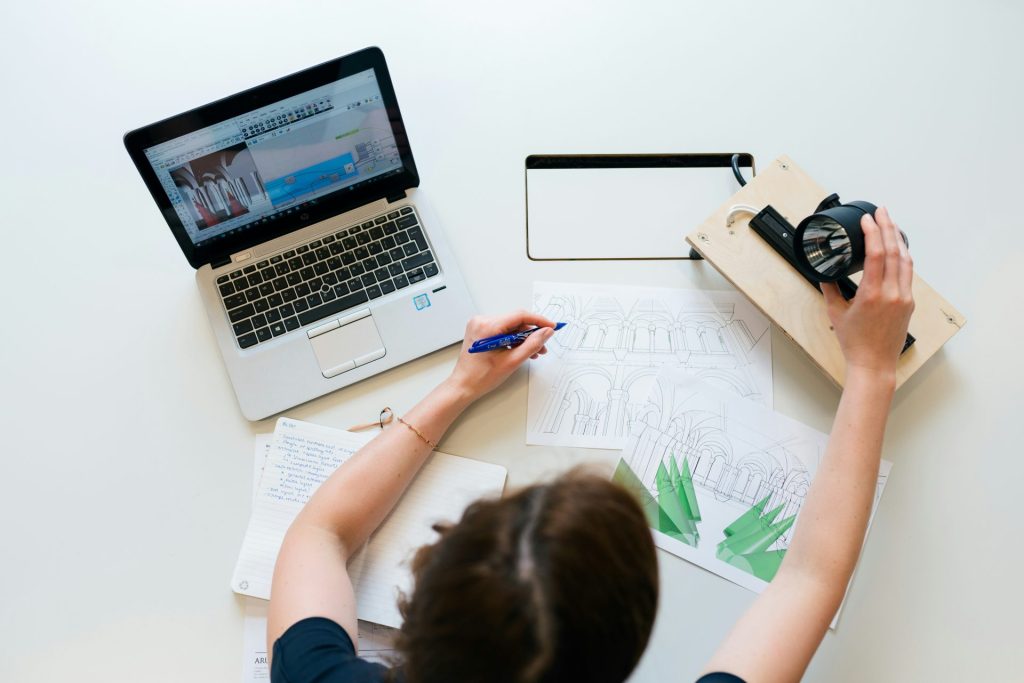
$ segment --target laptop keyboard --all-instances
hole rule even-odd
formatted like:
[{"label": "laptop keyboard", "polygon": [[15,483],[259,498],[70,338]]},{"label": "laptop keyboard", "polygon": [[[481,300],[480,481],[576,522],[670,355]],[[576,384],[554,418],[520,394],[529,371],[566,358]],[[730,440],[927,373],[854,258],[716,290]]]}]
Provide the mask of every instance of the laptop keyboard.
[{"label": "laptop keyboard", "polygon": [[245,349],[437,275],[439,270],[413,208],[408,206],[311,241],[298,247],[218,277],[216,282],[239,347]]}]

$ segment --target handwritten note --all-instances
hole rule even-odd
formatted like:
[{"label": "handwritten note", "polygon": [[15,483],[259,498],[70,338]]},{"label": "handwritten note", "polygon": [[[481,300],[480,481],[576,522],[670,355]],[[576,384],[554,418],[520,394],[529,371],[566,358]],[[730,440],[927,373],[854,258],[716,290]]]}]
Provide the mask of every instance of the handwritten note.
[{"label": "handwritten note", "polygon": [[[269,662],[267,648],[267,601],[247,596],[244,600],[242,683],[257,683],[270,681]],[[381,625],[358,620],[358,650],[360,657],[389,666],[398,664],[398,656],[394,646],[397,630]],[[253,503],[256,496],[273,440],[273,434],[257,435],[255,441],[253,478]]]},{"label": "handwritten note", "polygon": [[[408,561],[417,548],[433,539],[432,524],[441,521],[456,521],[469,504],[480,497],[501,495],[507,471],[499,466],[441,453],[433,453],[413,481],[400,502],[369,540],[366,546],[349,561],[349,571],[356,593],[358,618],[392,627],[399,627],[402,621],[395,602],[399,593],[411,589]],[[283,538],[292,521],[317,488],[344,462],[372,437],[282,418],[278,422],[259,484],[252,513],[232,580],[234,592],[269,600],[274,565]]]},{"label": "handwritten note", "polygon": [[307,500],[330,474],[372,437],[282,418],[278,422],[260,481],[252,513],[232,580],[232,588],[238,593],[269,600],[274,563],[286,531]]}]

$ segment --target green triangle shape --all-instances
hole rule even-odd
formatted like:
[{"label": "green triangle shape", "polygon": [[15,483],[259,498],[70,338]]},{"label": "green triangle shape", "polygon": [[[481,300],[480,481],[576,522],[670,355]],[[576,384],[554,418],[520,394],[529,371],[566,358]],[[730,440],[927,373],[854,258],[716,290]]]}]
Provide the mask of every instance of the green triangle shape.
[{"label": "green triangle shape", "polygon": [[631,493],[640,504],[644,512],[650,527],[659,528],[661,515],[661,509],[655,497],[649,492],[647,488],[624,459],[620,459],[611,479]]},{"label": "green triangle shape", "polygon": [[719,559],[748,573],[764,581],[769,582],[773,579],[782,563],[786,554],[786,550],[777,550],[741,555],[719,556]]},{"label": "green triangle shape", "polygon": [[692,479],[691,471],[688,462],[688,458],[684,456],[683,463],[683,470],[681,474],[681,495],[685,500],[685,507],[689,511],[691,520],[698,521],[702,519]]},{"label": "green triangle shape", "polygon": [[770,494],[753,506],[724,529],[724,534],[728,537],[749,533],[750,528],[758,524],[764,509],[771,496]]}]

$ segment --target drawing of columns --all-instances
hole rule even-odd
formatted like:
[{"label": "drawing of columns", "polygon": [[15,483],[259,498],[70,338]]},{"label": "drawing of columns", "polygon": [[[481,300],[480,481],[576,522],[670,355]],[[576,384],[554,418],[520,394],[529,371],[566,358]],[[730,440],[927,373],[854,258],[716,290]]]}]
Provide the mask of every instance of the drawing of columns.
[{"label": "drawing of columns", "polygon": [[634,450],[633,461],[636,467],[635,472],[647,486],[652,486],[656,467],[656,461],[660,462],[654,452],[658,432],[652,428],[646,428],[640,434]]},{"label": "drawing of columns", "polygon": [[570,401],[568,395],[566,395],[559,404],[554,418],[547,431],[551,433],[556,433],[558,432],[563,419],[566,412],[570,406]]},{"label": "drawing of columns", "polygon": [[607,404],[604,434],[619,435],[625,433],[626,423],[626,404],[628,397],[628,392],[621,389],[610,389],[607,393]]},{"label": "drawing of columns", "polygon": [[587,432],[587,427],[590,421],[590,416],[585,413],[577,413],[574,417],[574,422],[572,432],[575,435],[585,435]]}]

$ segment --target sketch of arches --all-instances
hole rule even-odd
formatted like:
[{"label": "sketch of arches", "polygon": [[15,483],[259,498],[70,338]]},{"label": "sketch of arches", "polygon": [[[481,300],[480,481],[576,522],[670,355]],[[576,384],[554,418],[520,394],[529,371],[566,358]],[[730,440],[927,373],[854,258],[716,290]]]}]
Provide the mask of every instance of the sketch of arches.
[{"label": "sketch of arches", "polygon": [[573,422],[578,415],[585,414],[589,412],[590,397],[582,390],[577,389],[568,394],[561,409],[556,414],[550,427],[550,431],[557,432],[562,430],[562,424],[568,414]]},{"label": "sketch of arches", "polygon": [[[825,448],[825,436],[751,411],[745,402],[725,398],[702,387],[680,371],[665,371],[650,394],[663,413],[661,424],[646,422],[637,427],[623,451],[623,459],[616,473],[627,470],[632,480],[653,495],[663,492],[666,479],[674,484],[672,472],[690,473],[688,495],[696,499],[690,509],[700,508],[705,531],[714,534],[724,533],[725,538],[712,553],[697,554],[693,561],[723,575],[715,561],[727,563],[763,581],[770,581],[791,541],[793,530],[807,496],[811,475]],[[658,521],[679,513],[648,506],[646,511],[655,531],[655,542],[663,549],[680,554]],[[876,503],[887,470],[883,465],[875,498]],[[674,466],[686,459],[686,468],[669,468],[668,457]]]},{"label": "sketch of arches", "polygon": [[631,421],[640,423],[657,424],[660,422],[660,407],[652,403],[646,403],[636,412],[632,416]]},{"label": "sketch of arches", "polygon": [[582,365],[577,365],[569,368],[564,374],[561,383],[580,383],[584,378],[593,377],[601,377],[609,387],[614,383],[614,376],[605,368]]},{"label": "sketch of arches", "polygon": [[717,310],[708,309],[702,310],[697,310],[691,309],[687,311],[681,311],[677,318],[678,321],[697,325],[710,324],[721,324],[727,319]]},{"label": "sketch of arches", "polygon": [[744,321],[740,319],[732,319],[723,331],[728,333],[729,337],[733,343],[730,346],[730,351],[738,358],[749,363],[749,355],[755,346],[757,341]]},{"label": "sketch of arches", "polygon": [[684,342],[686,350],[693,352],[704,352],[703,341],[698,328],[691,325],[685,325],[682,329]]},{"label": "sketch of arches", "polygon": [[649,353],[652,349],[652,337],[653,327],[641,324],[635,328],[633,335],[632,343],[630,347],[631,351],[643,353]]},{"label": "sketch of arches", "polygon": [[600,347],[604,334],[603,325],[599,322],[591,322],[586,326],[584,335],[580,342],[579,348],[584,349],[595,349]]},{"label": "sketch of arches", "polygon": [[659,353],[672,353],[677,350],[675,346],[671,328],[660,326],[656,329],[654,342],[655,350]]},{"label": "sketch of arches", "polygon": [[685,413],[684,414],[671,416],[665,429],[667,433],[681,440],[685,440],[685,437],[690,431],[689,421]]},{"label": "sketch of arches", "polygon": [[729,350],[722,334],[722,328],[717,326],[714,327],[708,326],[704,328],[706,345],[710,354],[728,354]]},{"label": "sketch of arches", "polygon": [[655,298],[646,297],[637,299],[629,309],[628,313],[629,317],[636,319],[652,319],[666,321],[672,320],[673,315],[666,304],[662,300]]},{"label": "sketch of arches", "polygon": [[[660,425],[662,420],[662,407],[664,403],[662,388],[655,383],[647,400],[635,409],[627,403],[630,413],[629,418],[630,422],[651,425]],[[622,387],[624,392],[628,397],[634,382],[647,376],[648,371],[642,370],[633,374],[624,379]]]},{"label": "sketch of arches", "polygon": [[713,454],[710,448],[702,448],[696,451],[696,455],[693,466],[693,479],[695,483],[702,483],[706,481],[712,464]]},{"label": "sketch of arches", "polygon": [[714,487],[725,473],[727,466],[727,462],[725,456],[719,453],[714,455],[705,482]]},{"label": "sketch of arches", "polygon": [[802,469],[791,471],[786,478],[784,486],[784,490],[791,495],[803,498],[806,494],[810,483],[808,473]]},{"label": "sketch of arches", "polygon": [[[654,420],[664,428],[673,421],[666,406],[651,408],[647,403],[655,374],[664,366],[681,364],[697,374],[716,372],[706,376],[721,387],[754,400],[766,401],[771,392],[765,394],[758,385],[763,375],[763,369],[752,375],[747,368],[751,360],[734,352],[745,344],[736,343],[731,328],[737,308],[730,301],[723,307],[697,293],[682,295],[665,289],[665,296],[643,293],[632,299],[628,295],[608,294],[597,288],[567,286],[562,292],[535,297],[535,308],[549,317],[569,323],[549,343],[550,354],[536,366],[560,364],[559,372],[546,374],[546,387],[540,394],[532,387],[536,373],[531,368],[530,434],[569,434],[571,420],[555,418],[570,411],[562,406],[567,399],[571,379],[579,379],[572,387],[589,393],[592,400],[589,427],[598,437],[625,438],[637,419]],[[613,377],[606,382],[569,376],[569,372],[583,367],[607,370]],[[595,442],[578,441],[577,445],[599,445]],[[757,324],[767,329],[767,321],[756,319]],[[682,434],[680,438],[694,440],[696,435]]]},{"label": "sketch of arches", "polygon": [[574,404],[577,408],[576,413],[589,413],[592,402],[592,400],[588,393],[576,387],[571,394]]},{"label": "sketch of arches", "polygon": [[[548,399],[540,421],[540,430],[547,433],[561,433],[582,434],[580,424],[582,420],[578,415],[592,415],[593,406],[607,400],[608,391],[614,387],[614,377],[604,368],[582,365],[574,366],[563,372],[556,389]],[[565,420],[567,415],[571,416],[569,420]]]},{"label": "sketch of arches", "polygon": [[740,459],[737,465],[738,470],[744,474],[737,478],[733,491],[734,497],[740,501],[753,503],[757,500],[769,471],[763,453],[754,452],[746,455]]},{"label": "sketch of arches", "polygon": [[760,393],[758,391],[746,377],[741,374],[734,372],[729,372],[722,369],[714,368],[702,368],[693,370],[694,374],[706,381],[720,388],[744,397],[750,397]]},{"label": "sketch of arches", "polygon": [[605,334],[601,344],[601,348],[607,350],[612,350],[618,347],[622,333],[622,327],[620,321],[614,321],[607,325]]},{"label": "sketch of arches", "polygon": [[660,369],[657,367],[645,367],[638,370],[631,371],[622,383],[622,388],[626,390],[630,390],[636,382],[644,379],[645,378],[655,377]]},{"label": "sketch of arches", "polygon": [[592,406],[591,420],[588,426],[588,435],[594,435],[603,432],[606,425],[607,413],[607,404],[601,403],[594,403]]},{"label": "sketch of arches", "polygon": [[745,499],[745,492],[752,476],[752,471],[750,467],[746,465],[741,465],[736,468],[736,473],[731,485],[731,493],[737,496],[741,499]]}]

